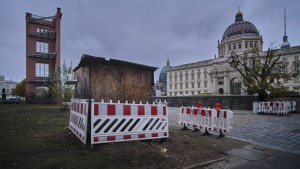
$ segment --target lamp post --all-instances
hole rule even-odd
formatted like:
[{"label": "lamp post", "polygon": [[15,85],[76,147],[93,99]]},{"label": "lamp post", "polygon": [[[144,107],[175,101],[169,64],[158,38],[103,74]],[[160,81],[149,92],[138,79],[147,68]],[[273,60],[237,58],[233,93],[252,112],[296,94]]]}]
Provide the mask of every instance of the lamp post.
[{"label": "lamp post", "polygon": [[275,98],[279,97],[277,96],[278,88],[278,84],[276,76],[274,79],[274,87],[276,88],[275,93],[274,99]]},{"label": "lamp post", "polygon": [[266,90],[267,95],[268,97],[267,96],[267,101],[269,101],[269,99],[270,91]]}]

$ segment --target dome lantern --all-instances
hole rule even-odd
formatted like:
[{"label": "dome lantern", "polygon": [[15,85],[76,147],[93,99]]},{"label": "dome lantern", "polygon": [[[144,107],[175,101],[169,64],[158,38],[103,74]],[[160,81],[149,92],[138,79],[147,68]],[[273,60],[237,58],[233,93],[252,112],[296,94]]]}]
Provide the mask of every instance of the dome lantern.
[{"label": "dome lantern", "polygon": [[243,15],[238,6],[238,10],[235,16],[235,22],[243,21]]}]

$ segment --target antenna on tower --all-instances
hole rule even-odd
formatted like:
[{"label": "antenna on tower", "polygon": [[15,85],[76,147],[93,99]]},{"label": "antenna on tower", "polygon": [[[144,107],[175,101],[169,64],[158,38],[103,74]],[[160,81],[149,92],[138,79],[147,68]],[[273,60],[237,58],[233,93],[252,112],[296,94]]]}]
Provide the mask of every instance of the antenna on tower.
[{"label": "antenna on tower", "polygon": [[286,34],[286,8],[284,8],[284,32],[283,41],[281,45],[281,48],[286,48],[290,47],[290,43],[288,41],[288,36]]},{"label": "antenna on tower", "polygon": [[286,8],[284,8],[284,36],[286,36]]}]

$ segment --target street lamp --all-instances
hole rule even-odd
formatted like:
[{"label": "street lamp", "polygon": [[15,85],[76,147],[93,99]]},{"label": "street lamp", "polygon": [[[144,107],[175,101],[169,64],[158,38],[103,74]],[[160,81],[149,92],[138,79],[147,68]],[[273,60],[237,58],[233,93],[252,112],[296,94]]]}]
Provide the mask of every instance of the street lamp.
[{"label": "street lamp", "polygon": [[269,99],[270,91],[266,89],[265,92],[266,92],[268,97],[267,101],[269,101]]},{"label": "street lamp", "polygon": [[278,88],[278,84],[276,76],[274,79],[274,86],[276,89],[274,98],[275,98],[279,97],[277,95],[278,90],[277,92]]}]

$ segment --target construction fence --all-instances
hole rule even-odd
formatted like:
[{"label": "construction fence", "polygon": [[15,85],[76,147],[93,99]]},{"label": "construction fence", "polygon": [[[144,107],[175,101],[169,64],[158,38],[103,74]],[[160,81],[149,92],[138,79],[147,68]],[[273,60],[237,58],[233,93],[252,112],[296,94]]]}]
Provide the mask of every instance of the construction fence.
[{"label": "construction fence", "polygon": [[[103,143],[114,142],[137,140],[152,139],[165,138],[169,137],[167,106],[161,103],[155,104],[142,104],[141,102],[138,104],[134,103],[111,103],[113,102],[106,103],[103,101],[94,103],[93,98],[90,103],[88,99],[72,99],[70,107],[70,115],[69,128],[85,145],[89,139],[90,145]],[[89,111],[89,103],[91,104]]]}]

